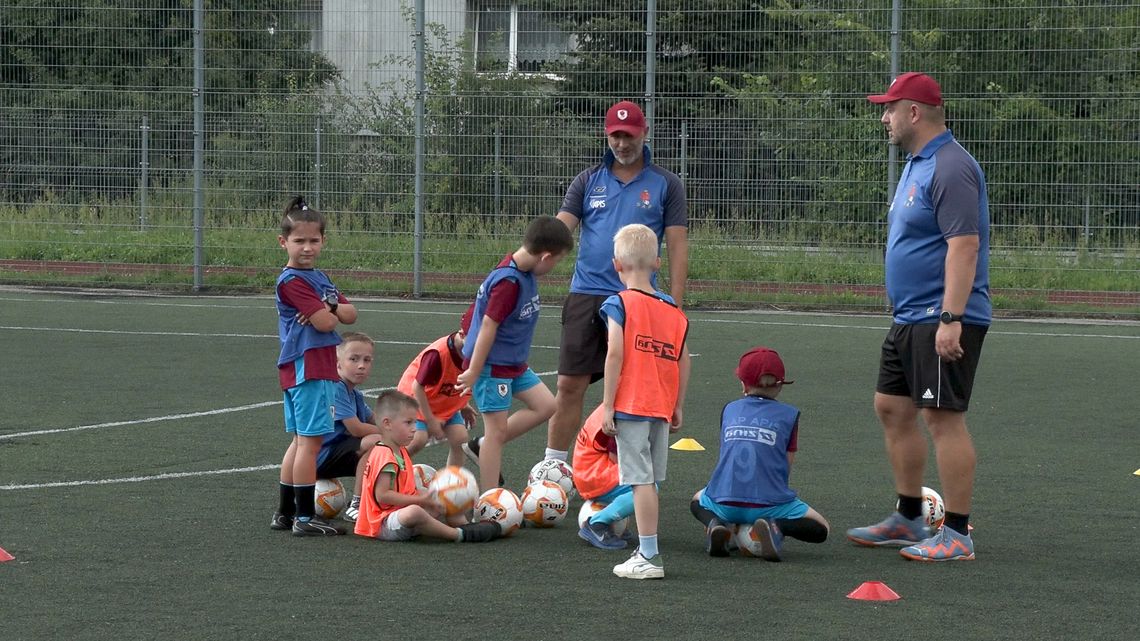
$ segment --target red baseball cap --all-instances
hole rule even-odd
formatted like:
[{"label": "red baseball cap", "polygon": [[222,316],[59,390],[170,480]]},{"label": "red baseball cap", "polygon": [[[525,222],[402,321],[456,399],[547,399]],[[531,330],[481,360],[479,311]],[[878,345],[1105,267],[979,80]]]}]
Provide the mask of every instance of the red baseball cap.
[{"label": "red baseball cap", "polygon": [[638,105],[630,101],[621,101],[608,108],[605,120],[605,134],[610,135],[617,132],[623,132],[633,136],[638,136],[645,132],[647,127],[644,114]]},{"label": "red baseball cap", "polygon": [[889,86],[885,94],[868,96],[867,98],[871,103],[883,104],[905,99],[929,105],[936,106],[942,105],[943,101],[939,84],[929,75],[916,72],[907,72],[896,77]]},{"label": "red baseball cap", "polygon": [[767,347],[759,346],[751,349],[742,355],[735,373],[742,383],[750,387],[762,387],[761,379],[765,374],[775,377],[777,383],[790,384],[794,381],[785,380],[785,370],[784,365],[778,353]]}]

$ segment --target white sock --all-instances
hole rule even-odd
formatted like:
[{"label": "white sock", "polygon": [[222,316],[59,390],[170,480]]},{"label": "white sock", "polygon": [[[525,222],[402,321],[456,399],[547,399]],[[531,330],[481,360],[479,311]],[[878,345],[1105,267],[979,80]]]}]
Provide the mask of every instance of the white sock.
[{"label": "white sock", "polygon": [[545,459],[556,459],[565,462],[568,460],[568,451],[558,450],[547,447],[545,451]]}]

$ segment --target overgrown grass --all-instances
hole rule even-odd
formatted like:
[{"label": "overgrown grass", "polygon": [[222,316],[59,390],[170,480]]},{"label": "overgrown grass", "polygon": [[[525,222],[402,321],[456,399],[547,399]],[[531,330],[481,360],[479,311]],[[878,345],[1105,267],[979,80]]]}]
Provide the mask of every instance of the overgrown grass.
[{"label": "overgrown grass", "polygon": [[[0,282],[118,286],[179,290],[191,286],[195,239],[185,211],[159,201],[141,229],[134,210],[106,203],[68,204],[48,200],[31,206],[0,206],[0,259],[46,261],[35,273],[0,267]],[[749,224],[725,225],[697,222],[690,232],[690,304],[791,306],[866,310],[884,308],[881,294],[865,291],[883,283],[882,247],[825,237],[807,241],[798,234]],[[997,308],[1030,312],[1056,311],[1046,294],[1051,291],[1140,292],[1140,248],[1132,247],[1108,253],[1084,249],[1069,252],[1002,248],[991,252],[991,279]],[[319,263],[323,269],[340,272],[337,280],[346,291],[380,295],[410,295],[415,264],[415,242],[411,215],[334,215],[330,215],[328,243]],[[435,296],[469,297],[481,277],[504,255],[517,247],[525,218],[428,214],[425,218],[421,255],[422,292]],[[276,213],[227,214],[207,217],[203,235],[205,286],[214,290],[265,291],[284,259],[277,242]],[[544,291],[555,297],[565,293],[574,261],[566,260],[548,280]],[[92,263],[97,268],[86,272],[52,267],[57,262]],[[1065,311],[1098,311],[1098,305],[1064,304]],[[123,269],[122,264],[140,266],[138,270]],[[1137,309],[1113,311],[1136,315]]]}]

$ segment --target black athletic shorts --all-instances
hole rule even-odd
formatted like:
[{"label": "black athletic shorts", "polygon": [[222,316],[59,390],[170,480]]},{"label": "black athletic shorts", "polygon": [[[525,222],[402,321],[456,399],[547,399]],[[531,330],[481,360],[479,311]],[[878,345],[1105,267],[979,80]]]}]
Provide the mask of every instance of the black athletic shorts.
[{"label": "black athletic shorts", "polygon": [[565,300],[562,311],[562,329],[559,356],[558,373],[564,375],[590,375],[592,383],[603,377],[608,338],[607,328],[598,313],[602,305],[609,296],[572,293]]},{"label": "black athletic shorts", "polygon": [[329,479],[355,476],[362,439],[349,436],[332,445],[331,451],[323,463],[318,466],[317,479]]},{"label": "black athletic shorts", "polygon": [[877,391],[884,394],[910,397],[917,407],[967,411],[977,367],[988,326],[963,324],[960,342],[964,352],[963,357],[953,362],[943,361],[935,352],[935,336],[940,323],[893,324],[882,346]]}]

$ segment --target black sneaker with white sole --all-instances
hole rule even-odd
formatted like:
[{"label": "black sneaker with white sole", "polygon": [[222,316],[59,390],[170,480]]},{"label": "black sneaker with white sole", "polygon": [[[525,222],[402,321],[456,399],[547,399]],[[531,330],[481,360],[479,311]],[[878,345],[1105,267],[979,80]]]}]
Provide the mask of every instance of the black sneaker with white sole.
[{"label": "black sneaker with white sole", "polygon": [[293,523],[292,530],[294,536],[333,536],[342,535],[346,533],[345,529],[319,517],[314,517],[307,520],[295,519]]},{"label": "black sneaker with white sole", "polygon": [[271,520],[270,529],[283,531],[292,529],[294,520],[293,516],[283,514],[279,512],[275,512]]}]

